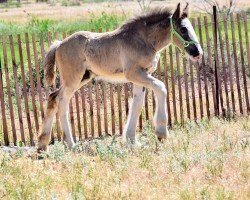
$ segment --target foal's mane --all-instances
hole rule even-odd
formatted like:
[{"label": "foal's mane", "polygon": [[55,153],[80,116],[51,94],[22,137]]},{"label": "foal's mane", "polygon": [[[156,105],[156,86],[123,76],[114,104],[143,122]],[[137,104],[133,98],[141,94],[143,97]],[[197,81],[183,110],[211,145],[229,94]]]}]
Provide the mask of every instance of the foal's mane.
[{"label": "foal's mane", "polygon": [[145,14],[137,16],[125,22],[120,28],[120,29],[124,30],[128,30],[133,29],[141,25],[148,26],[150,26],[159,22],[163,20],[168,18],[168,17],[172,15],[171,10],[170,8],[155,8]]}]

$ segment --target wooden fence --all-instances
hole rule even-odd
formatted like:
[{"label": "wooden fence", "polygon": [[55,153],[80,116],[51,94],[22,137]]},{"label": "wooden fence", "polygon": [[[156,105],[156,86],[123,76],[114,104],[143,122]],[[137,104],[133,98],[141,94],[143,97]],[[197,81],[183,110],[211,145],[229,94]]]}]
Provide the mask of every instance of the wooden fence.
[{"label": "wooden fence", "polygon": [[[228,16],[219,16],[215,27],[213,17],[202,17],[191,20],[204,50],[204,56],[198,64],[194,64],[182,56],[176,48],[171,46],[163,51],[155,75],[165,83],[168,92],[166,102],[167,102],[168,122],[170,127],[178,123],[182,124],[190,120],[198,120],[215,116],[220,116],[228,118],[238,115],[248,115],[250,111],[249,98],[250,53],[247,14],[240,14]],[[21,35],[0,36],[1,65],[0,70],[0,103],[1,107],[0,118],[0,138],[1,144],[8,145],[12,144],[17,145],[20,141],[26,145],[34,145],[44,116],[46,101],[49,91],[44,87],[43,78],[44,74],[42,61],[49,46],[54,39],[61,39],[66,37],[66,33],[50,33],[38,35],[25,33],[27,34]],[[103,82],[96,82],[86,85],[76,92],[70,103],[70,118],[73,135],[75,141],[106,135],[121,134],[129,107],[129,99],[132,93],[132,84],[111,84]],[[144,124],[152,120],[155,104],[152,91],[147,91],[145,105],[139,121],[139,129],[142,129]],[[52,133],[52,140],[63,140],[59,121],[57,116]],[[58,87],[59,79],[54,87]],[[215,62],[217,73],[215,73]],[[216,31],[218,39],[216,39]]]}]

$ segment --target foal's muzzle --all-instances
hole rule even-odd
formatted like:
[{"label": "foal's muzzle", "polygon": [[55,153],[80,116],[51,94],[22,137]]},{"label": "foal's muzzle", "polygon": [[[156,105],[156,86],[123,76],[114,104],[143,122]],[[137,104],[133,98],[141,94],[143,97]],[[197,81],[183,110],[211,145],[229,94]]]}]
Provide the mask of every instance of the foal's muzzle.
[{"label": "foal's muzzle", "polygon": [[200,60],[202,58],[203,54],[204,53],[200,53],[200,54],[194,57],[192,56],[190,56],[192,60],[196,62]]},{"label": "foal's muzzle", "polygon": [[203,55],[203,51],[200,45],[198,44],[194,45],[196,46],[192,46],[194,47],[190,50],[188,52],[190,59],[194,62],[196,62],[201,59]]}]

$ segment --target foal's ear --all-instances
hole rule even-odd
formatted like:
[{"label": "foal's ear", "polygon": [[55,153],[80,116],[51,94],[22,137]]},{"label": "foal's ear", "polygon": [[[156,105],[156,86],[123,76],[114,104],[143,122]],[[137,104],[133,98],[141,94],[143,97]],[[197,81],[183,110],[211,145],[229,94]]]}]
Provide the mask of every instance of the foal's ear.
[{"label": "foal's ear", "polygon": [[173,15],[173,18],[176,19],[176,20],[180,18],[180,3],[178,3],[177,7]]},{"label": "foal's ear", "polygon": [[188,17],[189,13],[189,3],[187,3],[186,6],[183,11],[181,17],[183,19]]}]

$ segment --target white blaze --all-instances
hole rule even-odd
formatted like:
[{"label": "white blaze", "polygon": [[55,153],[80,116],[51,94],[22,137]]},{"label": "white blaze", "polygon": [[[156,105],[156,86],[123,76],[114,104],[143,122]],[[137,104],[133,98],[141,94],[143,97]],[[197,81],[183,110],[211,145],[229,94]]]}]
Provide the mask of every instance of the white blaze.
[{"label": "white blaze", "polygon": [[195,44],[198,49],[199,52],[202,53],[203,53],[202,49],[197,38],[196,34],[192,25],[189,19],[187,18],[186,18],[182,20],[181,25],[187,28],[189,37],[190,37],[190,39],[198,43],[196,44]]}]

